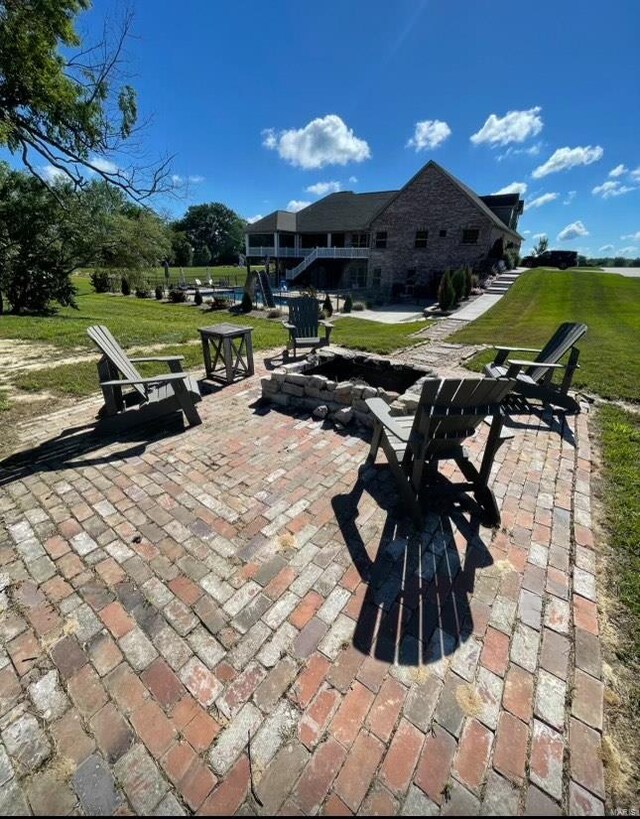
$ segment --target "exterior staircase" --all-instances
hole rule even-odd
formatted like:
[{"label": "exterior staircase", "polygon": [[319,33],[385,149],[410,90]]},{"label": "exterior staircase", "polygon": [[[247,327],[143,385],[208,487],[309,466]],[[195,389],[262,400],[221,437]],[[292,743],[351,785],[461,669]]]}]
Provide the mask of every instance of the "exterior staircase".
[{"label": "exterior staircase", "polygon": [[318,259],[344,259],[369,258],[369,248],[339,248],[331,247],[329,248],[316,248],[310,253],[295,267],[287,271],[286,275],[287,281],[292,281],[315,261]]},{"label": "exterior staircase", "polygon": [[525,272],[524,267],[519,269],[513,270],[497,275],[491,284],[485,291],[488,294],[504,295],[510,288],[517,279],[521,273]]},{"label": "exterior staircase", "polygon": [[264,271],[260,271],[258,274],[258,285],[261,292],[263,303],[266,307],[272,308],[276,306],[272,289],[268,274]]}]

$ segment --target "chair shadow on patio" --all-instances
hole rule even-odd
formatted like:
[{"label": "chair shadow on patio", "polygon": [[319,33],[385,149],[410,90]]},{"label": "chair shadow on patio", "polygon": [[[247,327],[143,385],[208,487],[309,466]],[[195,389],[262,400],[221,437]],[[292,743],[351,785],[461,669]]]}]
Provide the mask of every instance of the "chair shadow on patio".
[{"label": "chair shadow on patio", "polygon": [[106,464],[114,461],[141,456],[152,442],[166,439],[184,432],[184,425],[177,413],[148,425],[130,428],[122,432],[102,433],[94,422],[70,428],[32,448],[15,453],[0,462],[0,487],[38,473]]},{"label": "chair shadow on patio", "polygon": [[[394,514],[395,484],[385,467],[361,467],[357,481],[350,493],[336,496],[332,500],[335,516],[355,566],[367,587],[353,637],[353,646],[362,653],[393,664],[411,666],[433,664],[452,653],[471,636],[474,626],[470,601],[474,588],[476,570],[491,565],[493,560],[479,533],[480,527],[479,517],[468,510],[453,504],[428,512],[421,532],[414,528],[408,518]],[[357,524],[359,502],[366,491],[388,513],[379,544],[365,544]]]}]

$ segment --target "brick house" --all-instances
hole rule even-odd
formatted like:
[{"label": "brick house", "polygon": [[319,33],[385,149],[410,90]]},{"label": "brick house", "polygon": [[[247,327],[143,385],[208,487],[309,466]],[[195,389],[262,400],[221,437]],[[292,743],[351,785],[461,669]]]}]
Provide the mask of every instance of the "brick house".
[{"label": "brick house", "polygon": [[296,285],[312,284],[319,288],[356,288],[387,296],[413,293],[427,295],[434,290],[444,269],[469,265],[478,269],[492,259],[500,258],[506,249],[519,250],[523,238],[517,232],[517,223],[524,204],[518,193],[480,197],[435,162],[430,161],[399,190],[358,194],[348,191],[331,194],[296,213],[277,211],[246,227],[245,253],[250,262],[261,262],[267,257],[275,264],[280,276]]}]

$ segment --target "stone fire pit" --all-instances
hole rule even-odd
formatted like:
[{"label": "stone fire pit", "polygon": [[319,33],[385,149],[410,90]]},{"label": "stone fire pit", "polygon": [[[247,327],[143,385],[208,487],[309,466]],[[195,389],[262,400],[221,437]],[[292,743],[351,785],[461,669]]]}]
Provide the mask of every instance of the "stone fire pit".
[{"label": "stone fire pit", "polygon": [[284,365],[262,379],[262,395],[263,399],[285,407],[296,407],[311,410],[316,417],[328,418],[343,426],[355,419],[370,428],[373,423],[373,419],[365,402],[366,398],[379,396],[391,406],[393,414],[406,414],[416,410],[424,379],[436,376],[434,371],[396,362],[380,357],[343,351],[337,352],[323,348],[302,361]]}]

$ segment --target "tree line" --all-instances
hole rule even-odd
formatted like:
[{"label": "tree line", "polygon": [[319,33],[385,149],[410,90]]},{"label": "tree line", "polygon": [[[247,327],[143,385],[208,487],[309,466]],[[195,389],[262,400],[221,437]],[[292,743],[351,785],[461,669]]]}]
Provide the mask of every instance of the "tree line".
[{"label": "tree line", "polygon": [[6,308],[15,313],[48,311],[54,302],[66,306],[74,306],[74,289],[70,276],[76,269],[90,267],[115,271],[142,273],[167,261],[171,265],[236,263],[243,246],[244,221],[231,209],[218,202],[191,206],[180,220],[171,221],[132,200],[118,187],[105,180],[95,179],[78,190],[71,181],[61,178],[46,188],[30,173],[11,169],[6,163],[0,163],[0,313]]}]

